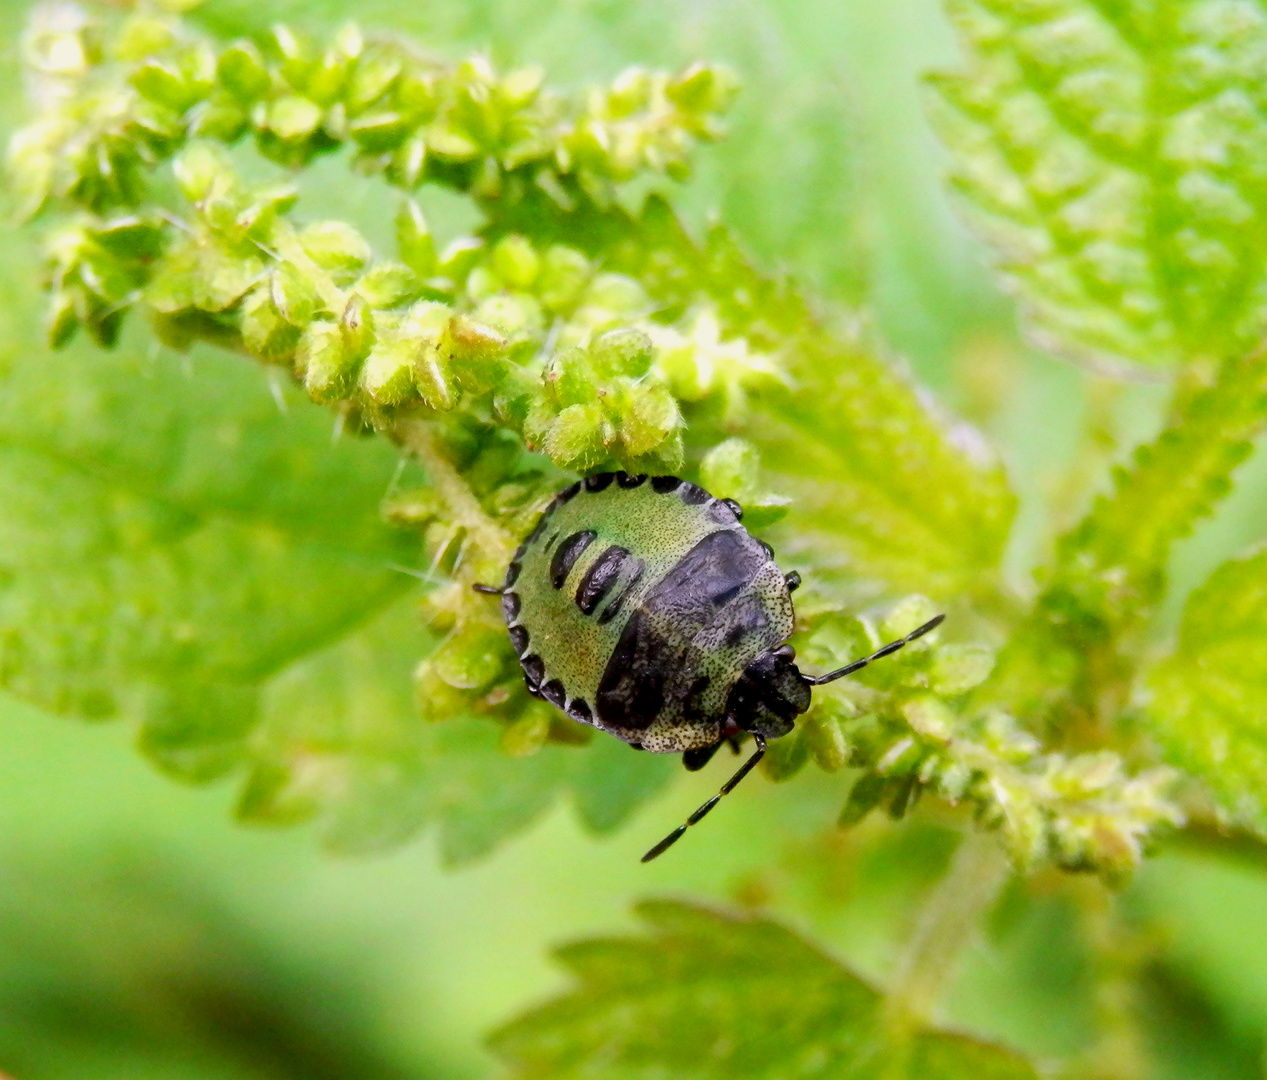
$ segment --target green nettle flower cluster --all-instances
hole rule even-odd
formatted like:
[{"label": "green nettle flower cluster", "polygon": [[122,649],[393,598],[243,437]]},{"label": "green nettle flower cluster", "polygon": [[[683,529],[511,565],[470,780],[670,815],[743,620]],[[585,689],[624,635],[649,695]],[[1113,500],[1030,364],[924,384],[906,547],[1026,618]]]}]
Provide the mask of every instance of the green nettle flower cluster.
[{"label": "green nettle flower cluster", "polygon": [[[734,84],[724,69],[697,65],[674,77],[633,69],[609,86],[570,98],[547,91],[535,69],[498,74],[482,58],[444,65],[398,41],[369,40],[351,28],[319,47],[280,27],[261,41],[216,46],[168,15],[141,10],[100,18],[68,8],[34,27],[27,44],[41,111],[12,141],[9,169],[23,215],[46,224],[50,341],[62,347],[81,329],[104,347],[116,343],[128,312],[142,312],[161,342],[179,351],[206,342],[289,373],[315,402],[333,407],[345,434],[382,433],[421,461],[428,484],[395,492],[384,507],[389,520],[418,531],[429,567],[426,618],[441,642],[416,673],[418,707],[428,719],[483,715],[498,724],[504,752],[532,756],[547,743],[585,743],[592,734],[526,693],[494,604],[469,588],[497,578],[516,542],[565,476],[615,466],[638,472],[688,471],[716,494],[741,500],[751,529],[772,526],[790,507],[762,476],[767,451],[786,477],[815,468],[844,472],[839,502],[813,509],[813,485],[799,485],[817,531],[872,529],[876,567],[901,555],[904,506],[919,492],[921,520],[983,521],[959,570],[929,555],[924,583],[979,582],[972,560],[996,561],[1011,503],[1004,489],[945,436],[903,383],[853,341],[840,345],[785,286],[762,280],[721,236],[696,245],[657,195],[633,215],[617,199],[622,182],[644,176],[684,177],[693,147],[716,136]],[[1112,750],[1047,749],[1023,724],[1031,700],[1008,690],[1018,664],[1044,701],[1044,718],[1066,708],[1079,676],[1042,671],[1042,627],[998,666],[989,648],[924,639],[892,661],[822,691],[793,735],[772,745],[765,772],[785,780],[811,759],[825,770],[861,769],[840,820],[849,825],[879,805],[900,818],[923,792],[971,808],[982,825],[1001,832],[1017,865],[1056,864],[1118,876],[1137,863],[1154,828],[1180,823],[1170,770],[1152,767],[1133,777]],[[293,170],[347,147],[352,164],[401,189],[394,257],[382,257],[349,222],[303,220]],[[932,601],[911,596],[877,623],[842,612],[842,596],[825,583],[804,598],[797,644],[810,667],[866,652],[931,615]],[[430,184],[468,195],[484,217],[476,234],[438,244],[419,203]],[[258,156],[293,171],[270,180],[247,180],[238,143],[250,139]],[[276,761],[265,769],[277,805],[312,778]],[[952,494],[963,477],[981,494]]]},{"label": "green nettle flower cluster", "polygon": [[323,49],[278,26],[261,43],[237,42],[219,51],[209,41],[186,34],[178,22],[159,13],[131,15],[122,26],[104,27],[71,7],[35,29],[28,42],[28,58],[34,70],[56,81],[44,116],[13,143],[22,211],[32,215],[49,199],[68,199],[95,212],[135,205],[145,197],[145,173],[194,138],[232,143],[250,134],[263,157],[294,168],[346,143],[354,146],[357,164],[408,190],[433,181],[492,200],[517,201],[533,185],[566,207],[578,192],[602,200],[610,197],[613,184],[650,170],[682,178],[695,143],[719,135],[719,119],[737,87],[725,69],[697,65],[674,77],[631,69],[610,86],[573,100],[543,90],[541,71],[528,68],[500,75],[481,57],[454,66],[433,61],[397,39],[367,41],[351,26]]}]

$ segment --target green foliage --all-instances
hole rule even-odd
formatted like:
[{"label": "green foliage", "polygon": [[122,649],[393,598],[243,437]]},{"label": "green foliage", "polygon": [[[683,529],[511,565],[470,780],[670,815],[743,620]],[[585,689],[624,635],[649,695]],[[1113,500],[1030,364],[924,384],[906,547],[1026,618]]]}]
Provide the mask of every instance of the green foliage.
[{"label": "green foliage", "polygon": [[1084,0],[950,0],[948,8],[969,57],[965,72],[934,79],[939,125],[956,158],[953,181],[974,223],[996,248],[1004,275],[1015,285],[1038,340],[1054,349],[1099,363],[1171,366],[1242,352],[1257,343],[1265,328],[1263,231],[1267,221],[1262,197],[1267,127],[1261,112],[1262,54],[1267,25],[1256,5],[1240,2],[1106,4]]},{"label": "green foliage", "polygon": [[492,1035],[492,1047],[520,1078],[642,1077],[663,1076],[770,1078],[789,1076],[948,1080],[968,1076],[1000,1080],[1028,1080],[1038,1075],[1025,1059],[992,1045],[932,1028],[910,1028],[886,1013],[882,996],[867,982],[784,927],[765,918],[732,916],[677,902],[649,900],[636,909],[647,926],[646,935],[583,941],[561,948],[556,955],[578,982],[574,989],[518,1018]]},{"label": "green foliage", "polygon": [[[813,763],[851,829],[878,809],[903,820],[928,796],[945,822],[997,836],[1015,871],[1090,871],[1114,886],[1210,800],[1236,826],[1267,835],[1260,740],[1263,554],[1230,562],[1192,597],[1174,653],[1155,660],[1175,545],[1223,501],[1265,425],[1260,49],[1267,22],[1243,2],[1118,7],[1084,0],[950,0],[967,52],[967,74],[937,78],[936,106],[968,212],[995,243],[1041,343],[1113,371],[1124,362],[1178,372],[1162,433],[1124,458],[1082,519],[1055,539],[1030,591],[1003,573],[1018,500],[986,440],[930,403],[859,312],[835,312],[751,260],[725,225],[688,230],[673,205],[698,147],[717,138],[736,86],[726,68],[697,63],[673,75],[632,68],[600,88],[559,94],[535,67],[498,71],[485,56],[441,62],[397,37],[366,37],[350,25],[322,41],[281,26],[234,42],[149,6],[36,12],[24,44],[36,115],[10,142],[10,196],[41,241],[49,350],[15,331],[0,359],[0,686],[55,713],[128,719],[142,750],[166,772],[195,782],[239,774],[238,817],[259,824],[313,823],[325,844],[344,853],[389,850],[431,825],[446,864],[479,859],[566,797],[589,832],[610,833],[668,781],[673,762],[599,737],[527,694],[496,603],[471,585],[494,581],[552,493],[577,475],[608,467],[683,474],[744,505],[748,527],[773,540],[804,577],[794,644],[810,673],[869,654],[944,610],[946,627],[849,679],[822,687],[791,735],[772,742],[762,773],[786,782]],[[927,965],[944,975],[995,892],[998,872],[968,912],[933,896],[894,986],[886,995],[775,923],[662,902],[641,907],[650,933],[566,948],[579,987],[500,1031],[495,1047],[519,1076],[1035,1076],[1023,1058],[928,1025],[902,980]],[[308,216],[307,168],[324,155],[390,189],[394,249],[366,222]],[[467,216],[455,238],[432,225],[460,202]],[[25,277],[5,282],[21,305],[37,306]]]},{"label": "green foliage", "polygon": [[1227,816],[1260,832],[1267,832],[1267,804],[1264,800],[1263,776],[1267,774],[1267,760],[1263,755],[1264,704],[1267,700],[1267,681],[1262,662],[1263,637],[1267,629],[1267,555],[1261,549],[1221,566],[1189,600],[1174,652],[1158,664],[1149,678],[1147,714],[1173,763],[1202,778]]},{"label": "green foliage", "polygon": [[[874,813],[976,831],[934,891],[883,992],[774,921],[663,902],[640,905],[645,933],[564,947],[574,988],[495,1033],[492,1045],[515,1076],[1036,1076],[1025,1057],[930,1024],[953,963],[1011,869],[1076,898],[1100,1008],[1095,1046],[1061,1075],[1140,1076],[1131,1013],[1150,945],[1124,942],[1099,888],[1120,885],[1175,830],[1236,826],[1249,846],[1267,836],[1261,739],[1264,553],[1227,562],[1190,600],[1176,647],[1158,661],[1176,548],[1229,494],[1267,419],[1263,350],[1262,13],[1240,0],[1125,6],[1078,0],[948,0],[968,57],[963,74],[938,77],[934,104],[967,213],[996,246],[1040,344],[1112,371],[1138,364],[1177,374],[1162,433],[1135,449],[1091,447],[1111,480],[1090,493],[1077,472],[1066,488],[1088,512],[1054,539],[1030,589],[1005,572],[1018,498],[987,441],[927,399],[860,312],[837,312],[754,262],[728,227],[687,228],[674,186],[721,131],[737,85],[727,68],[698,62],[673,74],[632,68],[599,87],[559,94],[535,66],[500,69],[483,55],[442,62],[402,39],[346,27],[324,39],[281,26],[230,42],[217,34],[232,14],[189,20],[162,6],[36,9],[24,45],[35,115],[10,141],[10,199],[41,242],[48,347],[7,326],[0,377],[0,687],[61,715],[126,719],[156,766],[188,781],[238,776],[237,816],[251,824],[311,823],[329,849],[384,852],[430,827],[447,866],[482,858],[566,799],[590,834],[612,833],[668,782],[675,763],[594,734],[527,694],[495,602],[470,586],[499,581],[509,556],[556,488],[598,468],[680,473],[745,506],[745,522],[805,577],[793,642],[806,672],[827,672],[948,611],[944,629],[826,688],[762,763],[770,782],[824,771],[815,788],[854,835],[903,835]],[[395,228],[312,209],[309,169],[367,175]],[[14,307],[37,308],[33,280],[9,270]],[[765,877],[736,887],[759,902]]]}]

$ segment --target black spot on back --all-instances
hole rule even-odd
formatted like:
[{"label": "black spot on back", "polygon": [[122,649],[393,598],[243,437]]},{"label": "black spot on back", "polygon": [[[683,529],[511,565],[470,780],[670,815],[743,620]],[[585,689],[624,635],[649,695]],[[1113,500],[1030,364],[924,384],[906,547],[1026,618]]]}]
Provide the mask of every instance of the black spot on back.
[{"label": "black spot on back", "polygon": [[724,639],[724,645],[731,646],[737,645],[747,634],[768,627],[768,620],[764,611],[755,596],[749,596],[745,602],[735,604],[728,614],[731,624]]},{"label": "black spot on back", "polygon": [[638,585],[645,572],[645,563],[641,560],[635,559],[630,562],[632,569],[624,583],[598,618],[599,625],[605,625],[618,616],[623,608],[629,596]]},{"label": "black spot on back", "polygon": [[589,568],[577,588],[575,595],[575,602],[580,611],[587,616],[591,615],[616,583],[631,556],[627,549],[614,545],[607,548]]},{"label": "black spot on back", "polygon": [[517,617],[521,609],[521,603],[519,595],[512,591],[506,591],[502,597],[502,611],[504,619],[508,624],[514,621]]},{"label": "black spot on back", "polygon": [[510,626],[508,630],[513,649],[518,657],[522,657],[529,645],[529,634],[526,628],[522,626]]},{"label": "black spot on back", "polygon": [[559,679],[553,679],[541,686],[541,694],[544,699],[562,710],[566,696],[563,685]]},{"label": "black spot on back", "polygon": [[680,485],[679,496],[686,505],[700,505],[709,500],[709,494],[697,485],[690,483],[684,483]]},{"label": "black spot on back", "polygon": [[689,720],[697,720],[703,717],[702,697],[711,682],[711,677],[707,675],[701,675],[694,680],[688,692],[684,703],[683,712],[684,717]]},{"label": "black spot on back", "polygon": [[507,568],[503,584],[503,588],[510,588],[515,584],[521,571],[521,564],[517,561],[512,561]]},{"label": "black spot on back", "polygon": [[[703,538],[660,580],[630,616],[600,680],[595,706],[600,721],[606,726],[627,730],[642,730],[651,724],[664,705],[667,682],[682,672],[690,642],[698,632],[717,618],[718,601],[741,593],[765,563],[761,551],[746,534],[735,530],[719,530]],[[690,685],[675,692],[689,695]]]},{"label": "black spot on back", "polygon": [[644,729],[652,723],[663,704],[663,689],[668,670],[657,662],[668,650],[668,645],[644,624],[640,609],[632,614],[608,662],[597,692],[596,707],[599,718],[604,724],[620,729]]},{"label": "black spot on back", "polygon": [[584,699],[576,698],[569,702],[566,709],[567,714],[574,719],[584,723],[591,724],[593,719],[589,705]]},{"label": "black spot on back", "polygon": [[544,663],[540,655],[532,654],[522,658],[521,663],[527,683],[531,689],[538,690],[544,677]]},{"label": "black spot on back", "polygon": [[596,537],[595,530],[585,530],[570,535],[559,544],[553,555],[550,565],[550,577],[554,589],[561,589],[567,577],[579,557]]},{"label": "black spot on back", "polygon": [[581,482],[577,481],[562,490],[555,496],[554,503],[556,506],[565,504],[571,500],[581,490]]},{"label": "black spot on back", "polygon": [[658,493],[665,494],[675,491],[681,486],[682,482],[678,477],[660,475],[651,478],[651,483],[654,491]]},{"label": "black spot on back", "polygon": [[543,547],[543,553],[549,553],[551,549],[558,539],[558,532],[553,532]]},{"label": "black spot on back", "polygon": [[738,520],[738,516],[728,500],[715,500],[708,505],[707,512],[710,520],[720,525],[729,525],[734,523]]},{"label": "black spot on back", "polygon": [[589,492],[599,492],[607,488],[613,481],[615,474],[611,472],[606,472],[587,477],[584,481],[585,489]]},{"label": "black spot on back", "polygon": [[636,488],[645,482],[648,478],[646,473],[631,475],[622,471],[616,474],[616,480],[619,487],[624,488]]}]

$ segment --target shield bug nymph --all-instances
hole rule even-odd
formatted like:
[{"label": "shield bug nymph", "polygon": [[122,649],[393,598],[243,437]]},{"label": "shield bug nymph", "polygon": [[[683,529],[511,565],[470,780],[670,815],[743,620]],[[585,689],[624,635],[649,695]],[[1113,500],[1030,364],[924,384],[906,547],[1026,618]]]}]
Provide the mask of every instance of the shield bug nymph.
[{"label": "shield bug nymph", "polygon": [[765,753],[767,741],[786,735],[809,706],[812,687],[835,681],[900,648],[938,626],[941,615],[870,655],[821,676],[801,674],[788,640],[794,625],[791,592],[801,583],[798,574],[780,572],[769,547],[751,536],[741,523],[742,507],[675,477],[605,472],[578,481],[558,493],[514,555],[501,587],[477,587],[500,596],[503,615],[529,691],[578,721],[604,730],[640,750],[682,754],[687,769],[700,769],[722,745],[748,732],[757,748],[721,790],[643,857],[644,863],[663,853],[751,771]]}]

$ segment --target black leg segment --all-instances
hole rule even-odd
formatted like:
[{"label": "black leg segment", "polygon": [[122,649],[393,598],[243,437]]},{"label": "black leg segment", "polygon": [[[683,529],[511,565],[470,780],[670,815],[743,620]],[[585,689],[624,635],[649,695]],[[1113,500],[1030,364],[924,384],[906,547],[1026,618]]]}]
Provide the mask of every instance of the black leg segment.
[{"label": "black leg segment", "polygon": [[816,677],[805,676],[806,682],[814,686],[824,685],[857,671],[874,661],[892,654],[940,625],[944,619],[944,614],[939,614],[901,639],[889,643],[870,655],[829,673]]},{"label": "black leg segment", "polygon": [[695,811],[686,821],[647,852],[642,858],[643,863],[649,862],[661,855],[684,835],[688,827],[696,824],[701,820],[715,807],[722,797],[730,793],[748,774],[758,763],[766,752],[766,740],[761,734],[753,733],[756,750],[718,792]]}]

